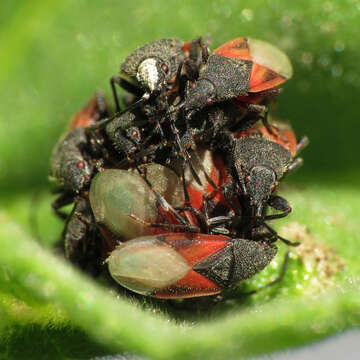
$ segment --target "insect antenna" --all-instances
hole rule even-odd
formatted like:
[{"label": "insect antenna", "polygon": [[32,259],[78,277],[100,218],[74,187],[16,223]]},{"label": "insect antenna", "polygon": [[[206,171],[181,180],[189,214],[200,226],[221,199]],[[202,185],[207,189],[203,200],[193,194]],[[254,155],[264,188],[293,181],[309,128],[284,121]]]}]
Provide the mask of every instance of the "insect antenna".
[{"label": "insect antenna", "polygon": [[293,242],[282,237],[273,229],[267,224],[266,224],[264,220],[261,224],[262,225],[264,225],[274,237],[289,246],[295,247],[300,245],[300,242]]}]

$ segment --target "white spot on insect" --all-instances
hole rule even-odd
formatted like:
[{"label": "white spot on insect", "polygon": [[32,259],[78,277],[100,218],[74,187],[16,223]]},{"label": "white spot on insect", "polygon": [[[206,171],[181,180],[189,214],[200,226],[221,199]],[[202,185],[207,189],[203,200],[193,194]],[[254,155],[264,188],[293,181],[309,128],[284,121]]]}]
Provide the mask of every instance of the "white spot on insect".
[{"label": "white spot on insect", "polygon": [[138,71],[136,77],[138,81],[148,87],[151,92],[155,90],[157,88],[159,81],[159,73],[157,67],[157,60],[153,58],[149,58],[142,61],[138,68]]}]

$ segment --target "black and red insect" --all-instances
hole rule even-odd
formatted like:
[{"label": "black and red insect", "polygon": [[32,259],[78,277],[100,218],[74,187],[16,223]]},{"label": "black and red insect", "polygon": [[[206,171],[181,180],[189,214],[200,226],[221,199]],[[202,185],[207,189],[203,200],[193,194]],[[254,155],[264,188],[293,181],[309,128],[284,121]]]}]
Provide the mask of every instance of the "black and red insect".
[{"label": "black and red insect", "polygon": [[138,293],[159,298],[185,298],[211,295],[219,293],[224,289],[251,277],[268,265],[277,253],[277,247],[265,241],[257,241],[242,239],[232,239],[226,236],[192,233],[169,233],[161,235],[140,237],[120,245],[112,252],[107,260],[110,274],[118,283],[127,288]]},{"label": "black and red insect", "polygon": [[266,42],[255,39],[240,37],[226,43],[214,50],[203,67],[201,67],[198,79],[190,84],[190,88],[183,101],[179,106],[185,109],[187,118],[190,118],[193,114],[206,106],[216,103],[233,100],[238,112],[242,112],[244,117],[250,112],[260,113],[265,112],[263,120],[267,127],[267,109],[265,105],[279,93],[278,87],[292,77],[292,66],[287,56],[276,47]]},{"label": "black and red insect", "polygon": [[150,42],[140,47],[127,56],[121,66],[120,76],[113,76],[110,81],[115,101],[116,111],[120,113],[120,106],[116,91],[116,84],[133,94],[140,99],[130,106],[131,108],[138,107],[146,103],[151,98],[156,101],[156,110],[166,110],[169,105],[168,101],[172,96],[176,97],[182,85],[183,78],[195,80],[197,78],[200,65],[206,61],[208,50],[200,38],[195,39],[185,43],[181,40],[176,38],[166,38]]},{"label": "black and red insect", "polygon": [[55,146],[52,153],[50,165],[50,180],[59,186],[55,191],[61,195],[51,204],[59,216],[67,217],[59,211],[60,208],[72,202],[74,198],[90,185],[90,182],[95,172],[104,165],[103,148],[104,138],[97,132],[93,132],[90,139],[87,133],[87,128],[95,125],[100,121],[108,116],[108,107],[102,95],[99,93],[92,97],[85,107],[73,116],[69,125],[68,129]]},{"label": "black and red insect", "polygon": [[[135,292],[159,298],[177,298],[196,297],[216,294],[240,281],[250,278],[269,264],[277,252],[272,234],[266,234],[255,241],[251,239],[233,238],[228,236],[200,233],[201,224],[191,216],[186,217],[187,208],[180,211],[187,221],[187,225],[182,225],[178,218],[170,211],[160,210],[152,190],[138,174],[112,168],[97,175],[90,190],[90,201],[98,226],[111,232],[102,232],[107,244],[115,244],[116,239],[121,240],[107,259],[110,275],[121,285]],[[170,183],[159,193],[173,203],[180,205],[185,199],[181,196],[182,186],[174,176]],[[156,174],[150,169],[149,179],[153,181],[155,188],[160,189],[163,180],[172,178],[169,171],[154,164],[148,165],[157,169]],[[174,234],[168,230],[179,230]],[[159,223],[160,219],[167,222]],[[141,217],[146,221],[141,221]]]},{"label": "black and red insect", "polygon": [[[100,92],[97,92],[89,101],[84,108],[73,116],[66,132],[59,140],[52,153],[50,168],[50,178],[57,186],[53,192],[59,195],[51,205],[58,216],[66,221],[62,237],[66,257],[75,263],[83,267],[92,262],[100,264],[101,235],[93,217],[88,197],[88,192],[92,178],[99,172],[109,167],[113,167],[125,157],[129,156],[136,151],[139,140],[139,131],[136,127],[131,113],[127,113],[117,117],[104,128],[96,128],[98,124],[109,117],[111,110]],[[70,215],[61,210],[64,206],[74,203]]]},{"label": "black and red insect", "polygon": [[[289,203],[275,193],[280,181],[303,161],[295,156],[306,143],[306,138],[297,142],[291,127],[279,122],[268,123],[267,106],[279,92],[279,87],[293,75],[288,57],[277,48],[263,41],[247,38],[238,38],[225,43],[210,54],[200,38],[187,43],[175,38],[150,42],[132,52],[122,64],[120,76],[110,78],[116,107],[114,114],[101,97],[94,98],[74,119],[68,132],[59,142],[53,153],[51,175],[61,185],[60,196],[53,204],[56,210],[68,203],[74,202],[73,210],[66,220],[63,236],[66,257],[83,268],[93,265],[99,270],[106,259],[111,277],[121,285],[137,293],[165,299],[194,297],[212,295],[251,277],[266,267],[278,252],[275,242],[279,239],[290,245],[296,245],[282,238],[267,224],[268,220],[284,217],[292,210]],[[134,95],[127,110],[121,111],[116,91],[117,84]],[[265,126],[253,126],[260,118]]]},{"label": "black and red insect", "polygon": [[[146,184],[138,176],[119,170],[108,170],[98,175],[90,191],[90,198],[97,222],[104,225],[120,237],[121,243],[111,252],[107,262],[111,276],[121,285],[140,294],[161,298],[174,298],[195,297],[216,294],[240,281],[250,278],[269,264],[278,251],[274,243],[279,238],[276,233],[263,226],[257,226],[250,238],[233,237],[232,229],[228,231],[229,236],[202,233],[199,231],[217,232],[218,220],[210,219],[206,225],[196,217],[206,210],[199,204],[212,200],[219,204],[225,201],[219,191],[208,186],[201,190],[192,180],[187,184],[192,208],[182,208],[181,213],[188,222],[185,226],[171,212],[161,211],[155,207],[154,196],[143,196],[143,190],[150,191]],[[170,194],[181,194],[181,184],[166,186],[167,194],[162,193],[167,199]],[[152,173],[148,178],[157,189],[162,182],[158,177],[163,170],[158,166],[156,175]],[[226,170],[222,167],[219,171],[211,171],[214,181],[220,184],[227,177],[219,174]],[[219,221],[224,229],[232,216],[227,215],[231,209],[222,204],[227,216],[223,216]],[[133,186],[138,187],[138,191],[130,190]],[[178,230],[177,234],[169,232],[169,230]],[[126,201],[126,194],[130,195],[130,200]],[[185,201],[182,196],[180,203]],[[132,238],[135,234],[140,237]],[[166,178],[170,178],[168,172]]]},{"label": "black and red insect", "polygon": [[[269,124],[274,130],[270,133],[265,126],[257,126],[247,131],[236,133],[233,144],[232,163],[237,181],[242,194],[247,203],[245,207],[251,211],[251,217],[258,218],[264,218],[268,220],[284,217],[291,211],[291,207],[287,201],[281,197],[272,195],[276,190],[281,180],[288,174],[292,172],[303,164],[303,159],[297,157],[298,153],[308,144],[308,138],[304,137],[297,141],[295,134],[288,123],[278,121],[274,121]],[[269,205],[275,209],[283,213],[266,216],[264,213],[265,204]],[[274,134],[276,130],[277,135]]]}]

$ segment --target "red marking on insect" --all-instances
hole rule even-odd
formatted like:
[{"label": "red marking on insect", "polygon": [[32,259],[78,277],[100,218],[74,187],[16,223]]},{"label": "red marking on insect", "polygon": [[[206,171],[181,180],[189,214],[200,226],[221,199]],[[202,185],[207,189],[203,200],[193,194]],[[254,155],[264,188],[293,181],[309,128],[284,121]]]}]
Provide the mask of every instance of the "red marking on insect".
[{"label": "red marking on insect", "polygon": [[209,171],[208,174],[210,178],[217,187],[216,189],[209,183],[204,178],[204,185],[201,189],[194,181],[189,182],[187,188],[191,205],[195,209],[201,210],[205,197],[208,199],[212,199],[216,203],[221,203],[227,206],[227,203],[224,197],[223,192],[221,188],[230,178],[225,165],[221,157],[219,156],[213,156],[210,152],[206,152],[204,156],[204,167],[210,170]]},{"label": "red marking on insect", "polygon": [[77,168],[80,169],[84,169],[86,165],[84,161],[78,161],[76,164]]},{"label": "red marking on insect", "polygon": [[165,72],[163,73],[168,74],[169,70],[169,68],[166,64],[162,64],[161,67],[161,69]]},{"label": "red marking on insect", "polygon": [[131,131],[131,136],[134,138],[139,139],[140,137],[140,132],[138,130],[134,129]]},{"label": "red marking on insect", "polygon": [[[171,211],[164,210],[161,206],[158,206],[158,214],[159,214],[155,223],[159,224],[168,223],[166,224],[177,225],[181,225],[181,223]],[[191,212],[187,210],[183,210],[182,209],[181,214],[186,220],[189,225],[191,225],[199,227],[199,222],[195,215]],[[165,234],[169,232],[169,229],[166,227],[154,227],[150,229],[150,232],[155,235]],[[183,229],[179,228],[179,229],[174,231],[183,232],[184,230]]]},{"label": "red marking on insect", "polygon": [[[275,47],[265,42],[249,38],[240,37],[229,41],[216,49],[213,53],[226,57],[244,60],[252,60],[252,66],[249,83],[249,93],[256,93],[272,89],[280,85],[292,76],[292,71],[291,66],[286,57]],[[241,101],[243,97],[237,98]]]},{"label": "red marking on insect", "polygon": [[141,294],[166,299],[205,296],[219,293],[225,288],[254,275],[268,265],[277,252],[277,248],[265,242],[240,239],[232,239],[226,236],[188,233],[168,233],[163,235],[153,236],[146,236],[134,239],[121,245],[113,251],[107,260],[111,276],[121,285]]},{"label": "red marking on insect", "polygon": [[[267,129],[263,126],[261,127],[260,131],[261,131],[263,135],[276,142],[282,145],[290,151],[293,157],[295,157],[297,150],[296,151],[297,142],[296,137],[294,132],[288,124],[284,123],[277,123],[281,126],[273,126],[273,134],[269,133]],[[278,134],[279,136],[276,135]]]},{"label": "red marking on insect", "polygon": [[211,255],[213,253],[223,248],[227,243],[230,237],[219,235],[210,235],[195,233],[188,233],[184,238],[184,233],[177,233],[173,234],[167,234],[163,239],[176,250],[180,254],[185,258],[190,266],[192,266]]},{"label": "red marking on insect", "polygon": [[73,116],[69,126],[69,130],[72,130],[79,127],[85,127],[95,125],[96,123],[99,119],[101,115],[100,114],[99,105],[97,96],[93,96],[85,107],[80,111]]},{"label": "red marking on insect", "polygon": [[217,284],[203,276],[199,274],[193,270],[189,270],[185,276],[181,279],[175,283],[168,287],[158,290],[152,294],[153,297],[166,299],[177,298],[188,298],[196,296],[206,296],[218,294],[222,290]]},{"label": "red marking on insect", "polygon": [[[126,261],[131,258],[134,259],[131,264],[134,268],[129,270],[134,279],[125,279],[127,287],[131,288],[132,284],[142,287],[145,291],[149,291],[149,295],[159,298],[180,298],[211,295],[218,293],[223,289],[212,280],[194,270],[197,264],[222,250],[225,246],[229,244],[230,238],[219,235],[212,235],[192,233],[168,233],[162,235],[140,238],[131,241],[121,246],[112,253],[108,261],[119,260]],[[159,276],[158,268],[164,265],[170,259],[171,266],[166,267],[167,270]],[[113,274],[114,279],[124,285],[122,277],[117,279]],[[118,273],[124,271],[116,269]],[[110,265],[110,272],[112,273],[112,269]],[[141,272],[138,276],[137,271]],[[123,270],[127,272],[128,268]]]},{"label": "red marking on insect", "polygon": [[190,42],[187,42],[183,45],[182,50],[184,53],[184,54],[188,56],[189,54],[190,49],[193,43],[193,41],[188,41]]},{"label": "red marking on insect", "polygon": [[270,124],[273,133],[269,133],[265,126],[259,124],[247,130],[236,133],[235,136],[237,138],[241,138],[249,136],[251,134],[260,134],[265,137],[273,141],[278,143],[283,146],[290,151],[292,156],[295,157],[297,153],[297,143],[296,136],[289,123],[277,120],[273,120]]}]

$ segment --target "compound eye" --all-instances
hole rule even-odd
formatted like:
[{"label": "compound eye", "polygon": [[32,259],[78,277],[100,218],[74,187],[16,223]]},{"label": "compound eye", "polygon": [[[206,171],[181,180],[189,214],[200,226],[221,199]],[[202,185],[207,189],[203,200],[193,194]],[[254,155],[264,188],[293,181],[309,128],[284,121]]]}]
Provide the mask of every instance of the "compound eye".
[{"label": "compound eye", "polygon": [[132,137],[136,138],[140,138],[140,132],[137,130],[133,130],[131,134],[132,136]]},{"label": "compound eye", "polygon": [[84,161],[78,161],[76,164],[77,168],[83,170],[81,169],[85,169],[86,165]]},{"label": "compound eye", "polygon": [[140,140],[141,136],[139,129],[135,127],[131,127],[128,131],[128,136],[132,139],[137,142]]},{"label": "compound eye", "polygon": [[164,62],[161,66],[162,71],[166,74],[170,73],[169,72],[169,68]]},{"label": "compound eye", "polygon": [[271,192],[274,192],[277,188],[278,184],[276,181],[276,183],[272,185],[271,190]]},{"label": "compound eye", "polygon": [[207,100],[206,100],[205,104],[208,105],[212,105],[213,103],[213,99],[211,98]]}]

